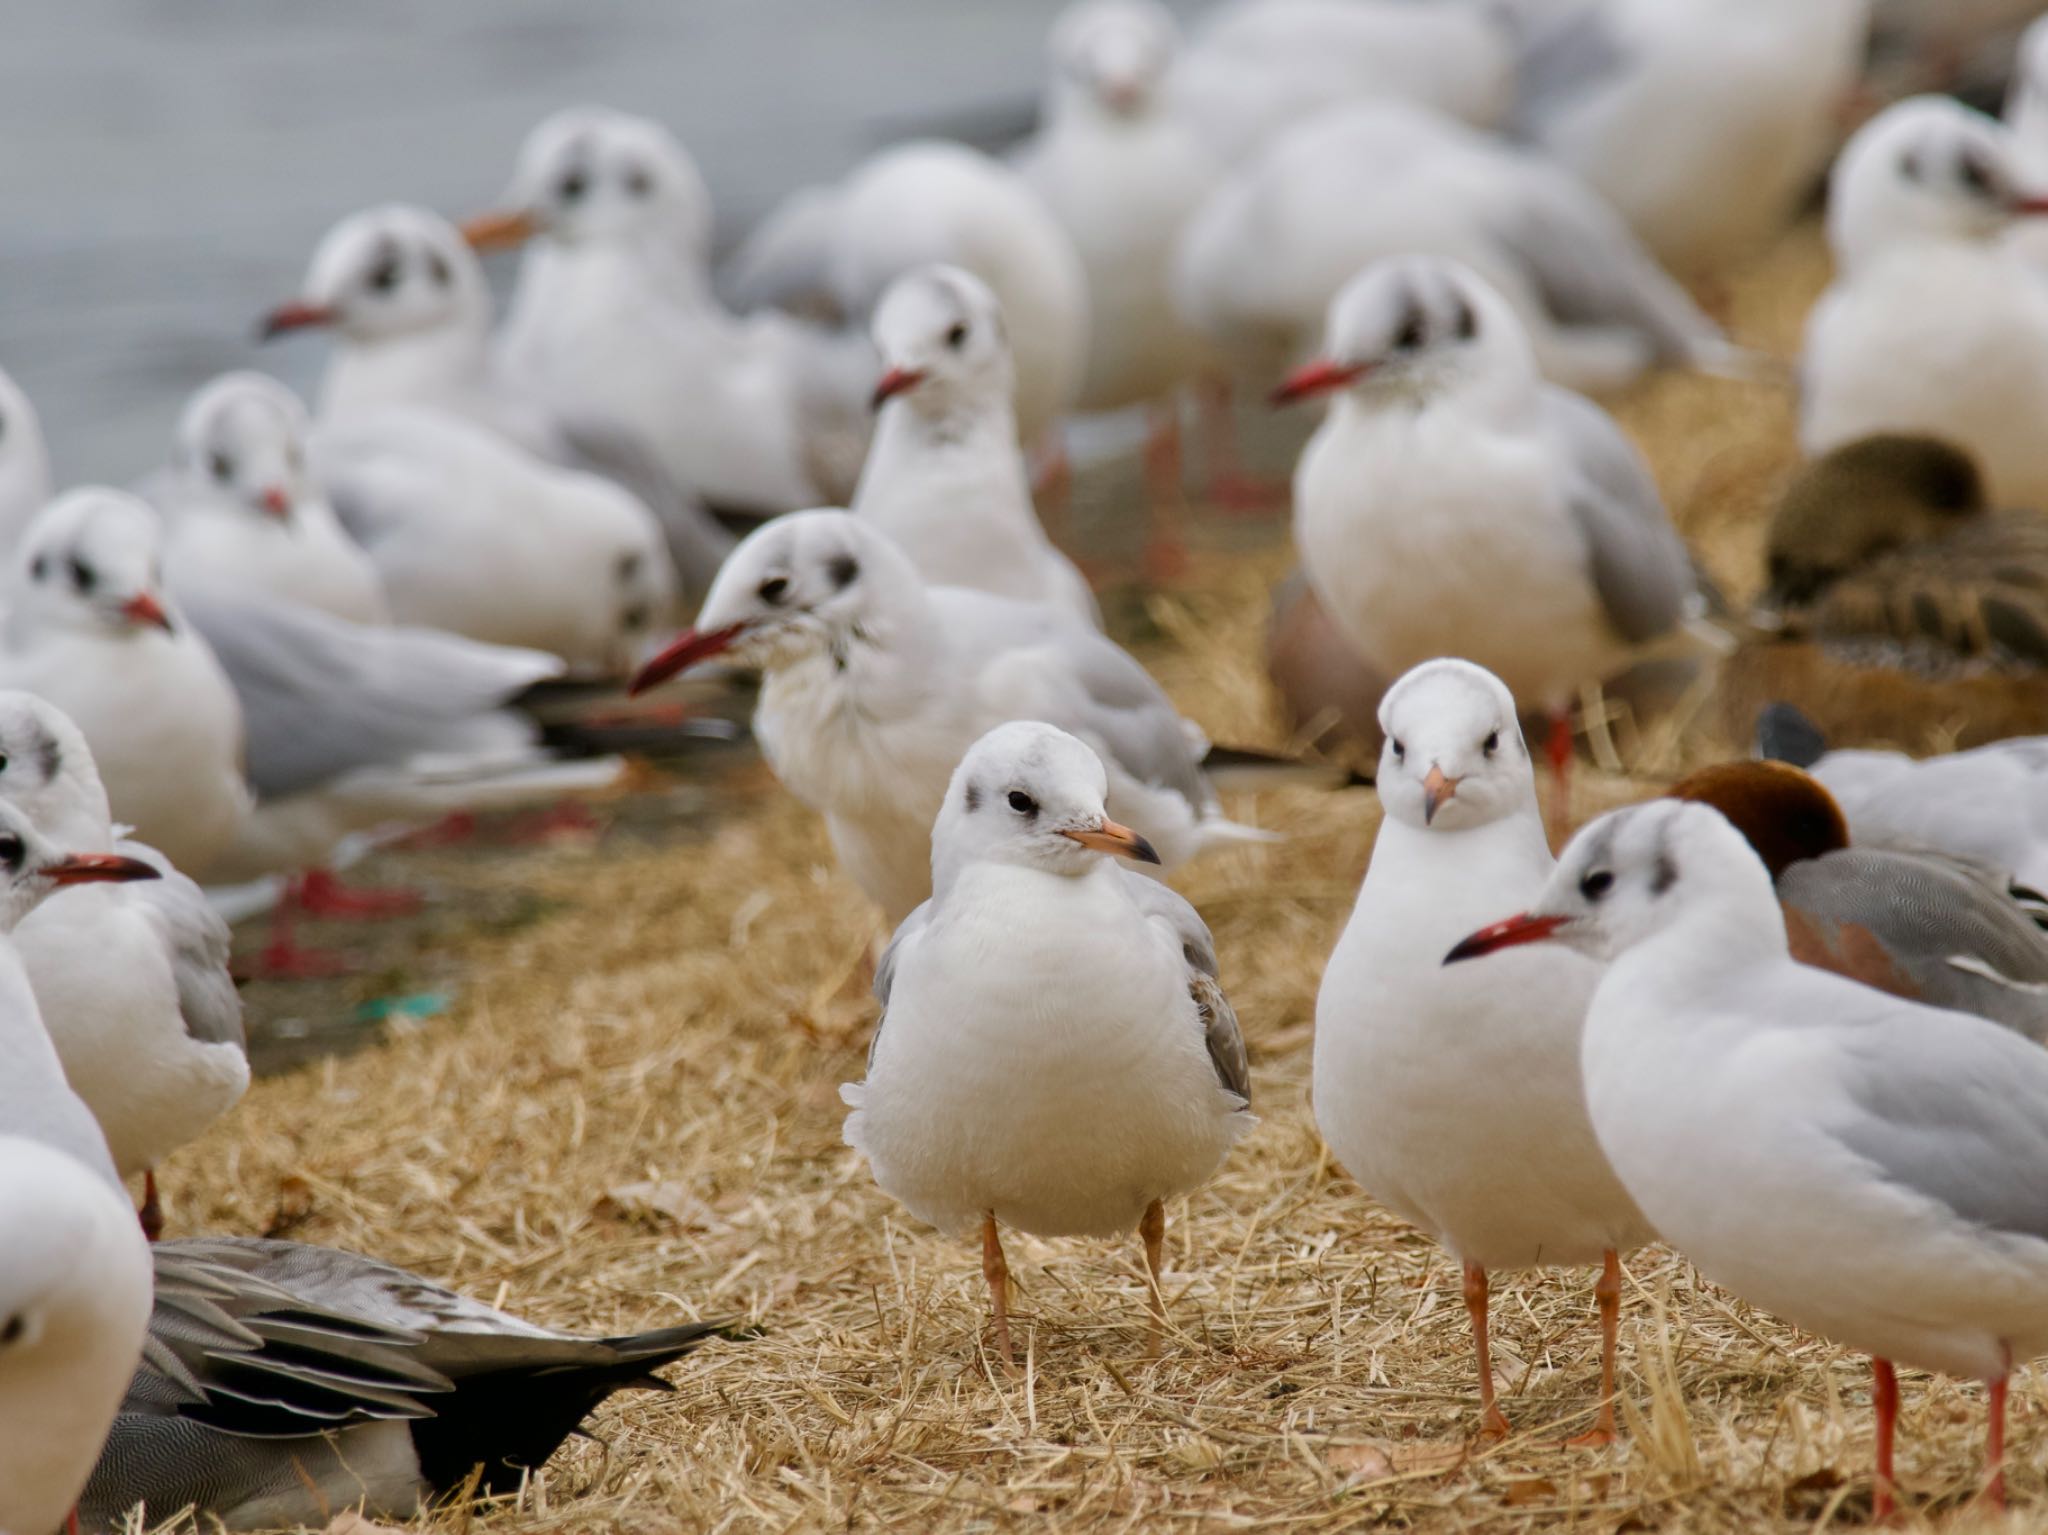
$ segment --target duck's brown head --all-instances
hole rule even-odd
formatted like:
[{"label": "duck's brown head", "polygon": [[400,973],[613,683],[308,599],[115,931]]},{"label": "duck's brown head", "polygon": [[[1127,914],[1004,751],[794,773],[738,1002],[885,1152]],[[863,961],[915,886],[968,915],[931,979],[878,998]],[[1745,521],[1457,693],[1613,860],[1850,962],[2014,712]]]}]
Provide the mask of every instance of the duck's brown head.
[{"label": "duck's brown head", "polygon": [[1669,797],[1706,804],[1721,812],[1749,842],[1776,880],[1789,865],[1849,846],[1848,823],[1834,799],[1818,780],[1789,764],[1771,761],[1740,761],[1713,765],[1687,776],[1668,791]]},{"label": "duck's brown head", "polygon": [[1831,583],[1888,550],[1937,536],[1960,520],[1984,513],[1987,504],[1979,471],[1967,452],[1931,436],[1886,433],[1858,439],[1805,466],[1785,492],[1772,519],[1768,542],[1769,582],[1763,603],[1776,608],[1798,607],[1816,598]]}]

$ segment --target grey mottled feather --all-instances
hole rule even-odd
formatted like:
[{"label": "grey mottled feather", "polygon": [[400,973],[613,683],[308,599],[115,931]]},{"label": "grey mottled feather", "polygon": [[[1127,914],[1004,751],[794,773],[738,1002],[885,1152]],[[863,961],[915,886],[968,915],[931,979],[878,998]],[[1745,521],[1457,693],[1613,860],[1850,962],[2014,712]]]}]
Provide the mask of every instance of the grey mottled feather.
[{"label": "grey mottled feather", "polygon": [[1122,870],[1127,888],[1145,915],[1166,920],[1180,939],[1188,971],[1189,989],[1203,1023],[1206,1045],[1221,1085],[1238,1096],[1248,1108],[1251,1100],[1248,1054],[1238,1020],[1218,982],[1219,965],[1212,934],[1192,904],[1167,885],[1128,870]]}]

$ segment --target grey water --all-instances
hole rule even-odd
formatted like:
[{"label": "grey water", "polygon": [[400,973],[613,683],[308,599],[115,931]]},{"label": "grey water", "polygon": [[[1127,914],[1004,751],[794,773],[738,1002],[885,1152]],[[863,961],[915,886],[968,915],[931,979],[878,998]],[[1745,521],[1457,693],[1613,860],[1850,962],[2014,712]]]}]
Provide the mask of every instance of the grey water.
[{"label": "grey water", "polygon": [[456,216],[490,207],[507,182],[520,137],[559,106],[600,102],[664,119],[696,156],[713,190],[722,238],[729,241],[794,186],[835,176],[881,144],[937,128],[971,137],[1025,121],[1044,72],[1044,38],[1058,0],[165,0],[0,0],[0,361],[38,405],[62,483],[128,480],[163,460],[182,398],[219,370],[260,366],[305,390],[317,376],[326,345],[308,335],[259,347],[256,318],[294,290],[317,238],[338,218],[375,202],[418,201]]}]

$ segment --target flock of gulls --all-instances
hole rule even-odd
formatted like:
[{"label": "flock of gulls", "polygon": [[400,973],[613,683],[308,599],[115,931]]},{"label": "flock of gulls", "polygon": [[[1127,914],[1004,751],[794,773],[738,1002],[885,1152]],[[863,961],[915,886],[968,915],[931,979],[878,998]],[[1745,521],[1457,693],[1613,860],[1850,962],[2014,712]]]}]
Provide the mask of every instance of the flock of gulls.
[{"label": "flock of gulls", "polygon": [[[1180,572],[1184,415],[1197,419],[1209,497],[1246,512],[1290,507],[1300,566],[1278,621],[1321,660],[1274,677],[1303,717],[1366,677],[1382,826],[1316,1003],[1313,1110],[1338,1163],[1462,1264],[1476,1356],[1476,1434],[1506,1433],[1488,1356],[1489,1274],[1544,1265],[1594,1269],[1603,1358],[1591,1444],[1613,1440],[1622,1259],[1661,1239],[1737,1296],[1874,1359],[1875,1510],[1890,1512],[1898,1364],[1987,1383],[1983,1499],[2000,1504],[2007,1382],[2048,1339],[2048,738],[1931,758],[1835,749],[1792,707],[1758,720],[1759,750],[1569,832],[1565,777],[1617,674],[1659,659],[1707,673],[1760,625],[1834,647],[1850,666],[2048,679],[2048,244],[2048,31],[2017,5],[1855,0],[1227,0],[1182,32],[1155,0],[1080,0],[1056,22],[1040,125],[1007,159],[939,140],[900,144],[789,200],[714,272],[710,198],[684,147],[658,122],[593,107],[550,116],[519,146],[502,198],[464,223],[396,204],[343,218],[261,329],[332,337],[316,399],[248,371],[197,388],[159,470],[132,487],[55,487],[31,402],[0,382],[0,1393],[0,1531],[30,1535],[178,1516],[253,1529],[515,1487],[596,1405],[726,1330],[709,1323],[594,1339],[535,1327],[364,1255],[239,1235],[165,1239],[154,1166],[234,1106],[250,1081],[222,891],[261,880],[276,902],[268,974],[319,973],[291,917],[378,907],[331,872],[356,849],[457,814],[554,804],[617,779],[608,723],[649,731],[682,711],[636,697],[681,674],[760,677],[752,731],[780,783],[824,818],[838,862],[894,929],[873,976],[883,1013],[844,1128],[883,1189],[922,1221],[980,1240],[996,1360],[1012,1356],[1003,1234],[1141,1236],[1156,1316],[1167,1205],[1214,1175],[1253,1122],[1248,1054],[1203,916],[1158,875],[1266,833],[1228,818],[1215,785],[1230,770],[1343,775],[1215,746],[1102,626],[1094,588],[1039,520],[1069,476],[1063,421],[1112,410],[1145,419],[1144,566],[1155,581]],[[1710,315],[1722,275],[1786,228],[1823,182],[1834,280],[1810,316],[1796,381],[1803,470],[1772,523],[1766,609],[1735,615],[1675,532],[1648,466],[1594,396],[1663,367],[1770,376]],[[1248,473],[1231,430],[1245,389],[1327,407],[1285,491]],[[1937,92],[1988,50],[2011,77],[2003,119]],[[527,247],[501,321],[477,252]]]}]

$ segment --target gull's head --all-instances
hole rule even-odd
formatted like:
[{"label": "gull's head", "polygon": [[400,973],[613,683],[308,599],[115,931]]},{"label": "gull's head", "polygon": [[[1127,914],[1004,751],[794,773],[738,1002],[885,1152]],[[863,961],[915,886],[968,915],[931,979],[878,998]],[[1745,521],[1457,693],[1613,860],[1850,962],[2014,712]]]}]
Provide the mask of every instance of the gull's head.
[{"label": "gull's head", "polygon": [[296,508],[314,494],[306,463],[307,413],[300,399],[283,383],[255,371],[238,371],[216,378],[191,396],[179,420],[176,443],[177,465],[188,480],[262,523],[290,524]]},{"label": "gull's head", "polygon": [[1056,106],[1078,103],[1112,119],[1137,119],[1155,108],[1173,64],[1179,44],[1179,28],[1172,14],[1156,0],[1080,0],[1061,13],[1050,34],[1049,50]]},{"label": "gull's head", "polygon": [[22,691],[0,691],[0,802],[17,808],[39,832],[79,851],[106,851],[111,844],[109,801],[85,736],[66,713],[40,696]]},{"label": "gull's head", "polygon": [[1525,331],[1504,298],[1478,274],[1457,262],[1430,256],[1399,256],[1373,263],[1348,282],[1331,302],[1322,354],[1293,373],[1272,393],[1273,404],[1283,405],[1316,395],[1342,391],[1375,403],[1422,402],[1474,380],[1514,374],[1534,379],[1535,367]]},{"label": "gull's head", "polygon": [[264,339],[307,327],[334,327],[351,343],[367,344],[450,329],[482,335],[489,321],[489,296],[477,258],[452,223],[426,208],[394,203],[357,213],[336,224],[317,246],[299,297],[271,311],[261,326]]},{"label": "gull's head", "polygon": [[2048,203],[2025,193],[2013,162],[2009,131],[1997,120],[1944,96],[1918,96],[1890,106],[1860,128],[1840,154],[1830,177],[1828,235],[1837,263],[1850,264],[1902,244],[1924,242],[1986,242],[2000,237],[2016,218],[2048,210]]},{"label": "gull's head", "polygon": [[175,633],[179,621],[164,596],[162,577],[162,524],[154,508],[129,493],[104,487],[85,487],[65,493],[40,511],[24,531],[9,572],[9,611],[42,625],[141,638]]},{"label": "gull's head", "polygon": [[702,262],[710,259],[711,209],[709,191],[695,163],[674,135],[656,120],[591,105],[557,112],[532,129],[521,147],[512,181],[500,210],[465,222],[462,233],[480,250],[515,245],[539,234],[569,244],[653,240]]},{"label": "gull's head", "polygon": [[1493,673],[1467,661],[1446,658],[1425,662],[1406,673],[1386,691],[1378,711],[1385,738],[1376,781],[1385,813],[1409,825],[1441,831],[1457,831],[1484,825],[1516,813],[1536,814],[1533,770],[1510,691]]},{"label": "gull's head", "polygon": [[1000,304],[992,290],[976,276],[955,266],[933,263],[905,273],[886,290],[876,310],[870,333],[885,367],[872,396],[878,410],[899,399],[898,408],[935,416],[966,406],[1009,401],[1014,385],[1014,370]]},{"label": "gull's head", "polygon": [[1885,432],[1848,443],[1801,468],[1773,512],[1767,542],[1768,582],[1762,605],[1772,609],[1799,607],[1817,598],[1837,580],[1893,549],[1940,536],[1988,510],[1988,504],[1978,467],[1966,451],[1937,437]]},{"label": "gull's head", "polygon": [[1084,874],[1111,855],[1157,865],[1159,856],[1142,836],[1110,819],[1106,813],[1107,775],[1100,758],[1081,740],[1051,725],[1034,721],[1015,721],[993,728],[970,748],[954,772],[933,833],[934,867],[976,860],[1012,863],[1068,875]]},{"label": "gull's head", "polygon": [[5,372],[0,369],[0,508],[39,505],[50,497],[51,468],[39,418],[27,396]]},{"label": "gull's head", "polygon": [[765,524],[737,545],[719,570],[692,629],[651,660],[634,680],[633,691],[640,692],[715,657],[749,670],[775,671],[821,655],[830,655],[842,671],[862,652],[887,646],[897,620],[924,601],[923,583],[904,551],[878,529],[837,508],[785,514]]},{"label": "gull's head", "polygon": [[101,850],[78,850],[64,847],[36,829],[28,816],[12,803],[0,802],[0,931],[9,933],[43,901],[61,889],[84,883],[126,882],[162,878],[162,869],[140,858]]},{"label": "gull's head", "polygon": [[1500,949],[1540,941],[1558,941],[1597,960],[1608,960],[1697,913],[1714,912],[1733,919],[1731,926],[1772,931],[1783,949],[1783,924],[1769,874],[1755,850],[1720,812],[1704,804],[1661,799],[1609,813],[1589,823],[1568,844],[1543,891],[1529,909],[1473,933],[1447,953],[1445,963],[1473,959]]}]

